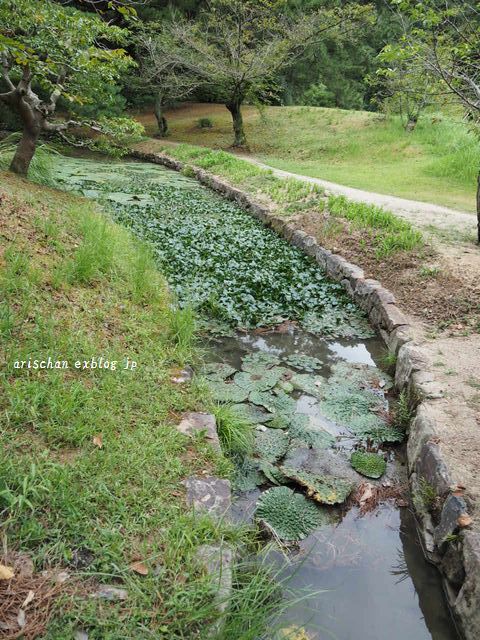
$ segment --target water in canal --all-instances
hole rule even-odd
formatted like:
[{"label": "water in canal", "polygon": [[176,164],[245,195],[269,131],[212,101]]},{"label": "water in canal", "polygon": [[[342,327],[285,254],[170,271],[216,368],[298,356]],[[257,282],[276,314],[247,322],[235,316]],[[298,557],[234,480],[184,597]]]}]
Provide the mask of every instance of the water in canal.
[{"label": "water in canal", "polygon": [[[113,217],[150,243],[171,286],[182,303],[190,302],[204,316],[216,319],[205,322],[206,375],[215,398],[232,402],[238,410],[258,413],[258,434],[283,431],[290,439],[289,449],[271,463],[302,466],[352,480],[356,485],[392,488],[407,483],[403,447],[392,435],[388,417],[393,399],[389,377],[380,366],[385,348],[337,285],[326,280],[316,265],[233,204],[226,202],[185,176],[148,163],[100,161],[83,158],[58,159],[57,185],[109,203]],[[322,506],[322,524],[296,543],[267,548],[268,562],[282,566],[290,587],[314,594],[286,612],[287,623],[301,625],[315,640],[454,640],[458,637],[449,615],[437,570],[425,561],[417,537],[412,513],[407,501],[386,499],[364,514],[356,503]],[[273,486],[252,456],[249,470],[239,467],[234,517],[240,521],[253,520],[258,497]],[[387,461],[386,473],[378,480],[364,478],[351,468],[349,456],[365,442]],[[353,427],[345,416],[351,398],[359,398]],[[283,408],[276,414],[279,397]]]}]

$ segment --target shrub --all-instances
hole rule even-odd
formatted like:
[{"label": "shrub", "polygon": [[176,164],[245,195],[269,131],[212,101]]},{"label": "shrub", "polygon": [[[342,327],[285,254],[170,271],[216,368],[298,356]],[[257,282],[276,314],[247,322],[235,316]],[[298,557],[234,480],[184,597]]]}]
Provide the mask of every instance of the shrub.
[{"label": "shrub", "polygon": [[197,122],[197,124],[198,128],[203,129],[208,129],[213,128],[213,124],[214,124],[212,119],[208,117],[201,117]]}]

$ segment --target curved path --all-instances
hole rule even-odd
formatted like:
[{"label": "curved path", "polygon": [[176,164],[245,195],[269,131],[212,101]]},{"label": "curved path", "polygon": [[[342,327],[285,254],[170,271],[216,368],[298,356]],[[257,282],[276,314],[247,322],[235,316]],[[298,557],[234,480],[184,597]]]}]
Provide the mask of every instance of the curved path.
[{"label": "curved path", "polygon": [[241,158],[262,168],[270,170],[275,176],[285,178],[293,178],[321,186],[329,193],[335,195],[343,195],[354,201],[361,202],[383,207],[408,220],[414,225],[420,227],[429,227],[433,226],[439,229],[448,230],[454,229],[458,232],[470,233],[476,230],[476,219],[474,214],[460,211],[433,204],[401,198],[399,197],[371,192],[334,183],[321,179],[277,169],[250,156],[242,154],[236,154]]}]

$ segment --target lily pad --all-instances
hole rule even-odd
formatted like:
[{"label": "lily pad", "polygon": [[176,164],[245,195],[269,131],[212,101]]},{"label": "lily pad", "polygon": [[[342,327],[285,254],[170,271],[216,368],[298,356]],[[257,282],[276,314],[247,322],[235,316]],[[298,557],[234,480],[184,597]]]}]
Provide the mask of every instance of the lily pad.
[{"label": "lily pad", "polygon": [[253,425],[267,423],[274,417],[273,414],[269,413],[262,408],[249,403],[243,403],[239,404],[232,405],[232,411],[240,418]]},{"label": "lily pad", "polygon": [[311,424],[308,416],[305,416],[306,421],[298,420],[293,421],[288,430],[290,436],[297,446],[301,444],[317,449],[326,449],[332,446],[335,442],[335,437],[325,430]]},{"label": "lily pad", "polygon": [[331,476],[312,474],[302,470],[294,469],[289,467],[281,466],[280,469],[284,474],[294,482],[306,489],[307,496],[320,503],[330,505],[344,503],[352,490],[354,485],[351,481]]},{"label": "lily pad", "polygon": [[225,403],[229,402],[236,403],[240,403],[244,401],[248,398],[248,391],[240,387],[233,383],[226,383],[225,381],[216,379],[207,379],[208,387],[214,400]]},{"label": "lily pad", "polygon": [[269,370],[265,369],[262,371],[238,372],[234,378],[234,382],[240,387],[247,390],[248,392],[257,391],[261,392],[270,390],[276,385],[282,374],[274,369]]},{"label": "lily pad", "polygon": [[258,466],[261,471],[264,475],[272,484],[276,485],[280,485],[287,484],[290,480],[280,471],[279,467],[265,460],[259,460]]},{"label": "lily pad", "polygon": [[322,361],[315,357],[303,354],[291,354],[285,361],[288,365],[300,370],[308,372],[313,372],[320,369],[323,365]]},{"label": "lily pad", "polygon": [[270,412],[276,414],[290,415],[294,413],[296,408],[296,401],[284,392],[282,391],[276,394],[265,392],[254,391],[250,393],[249,398],[251,402],[257,405],[265,407]]},{"label": "lily pad", "polygon": [[289,443],[290,441],[289,436],[280,430],[272,429],[266,429],[268,430],[257,433],[255,440],[255,453],[262,459],[272,463],[276,462],[284,456],[288,449]]},{"label": "lily pad", "polygon": [[232,376],[236,372],[235,368],[228,364],[219,362],[214,362],[210,363],[207,363],[202,366],[201,372],[206,378],[220,379],[224,380]]},{"label": "lily pad", "polygon": [[259,369],[270,368],[279,364],[281,359],[277,356],[268,352],[261,351],[248,354],[242,359],[242,371],[256,371]]},{"label": "lily pad", "polygon": [[360,451],[354,451],[351,455],[350,461],[353,468],[360,474],[370,478],[377,479],[381,477],[386,472],[386,462],[384,458],[374,453]]},{"label": "lily pad", "polygon": [[302,494],[296,493],[288,487],[275,487],[263,493],[258,500],[255,515],[256,519],[265,522],[278,538],[288,541],[300,540],[304,538],[322,523],[322,515],[319,508],[313,503],[307,500]]},{"label": "lily pad", "polygon": [[240,462],[236,466],[235,474],[233,484],[236,490],[240,492],[247,492],[252,491],[258,487],[266,484],[267,480],[266,478],[259,468],[259,464],[257,460],[246,457]]},{"label": "lily pad", "polygon": [[290,381],[293,386],[296,390],[302,391],[307,394],[317,398],[321,396],[320,388],[324,382],[323,378],[319,376],[308,374],[303,374],[297,373],[291,377]]}]

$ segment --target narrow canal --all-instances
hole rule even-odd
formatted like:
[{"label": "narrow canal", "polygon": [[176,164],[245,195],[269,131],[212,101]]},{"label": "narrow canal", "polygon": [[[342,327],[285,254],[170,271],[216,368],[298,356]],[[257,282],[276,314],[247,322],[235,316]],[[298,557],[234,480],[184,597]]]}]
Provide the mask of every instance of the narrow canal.
[{"label": "narrow canal", "polygon": [[277,539],[278,547],[266,546],[267,562],[281,566],[291,588],[314,593],[286,612],[286,622],[302,625],[313,640],[455,640],[457,636],[449,615],[437,570],[425,562],[416,534],[413,516],[405,492],[406,478],[400,403],[393,395],[391,378],[382,366],[386,351],[359,310],[354,307],[338,284],[328,281],[315,264],[235,205],[220,198],[188,177],[148,163],[101,161],[83,158],[58,158],[57,185],[109,204],[113,217],[149,243],[180,304],[192,304],[201,319],[207,363],[202,373],[213,397],[254,425],[256,437],[252,451],[236,458],[234,517],[241,521],[260,520],[264,528]]}]

